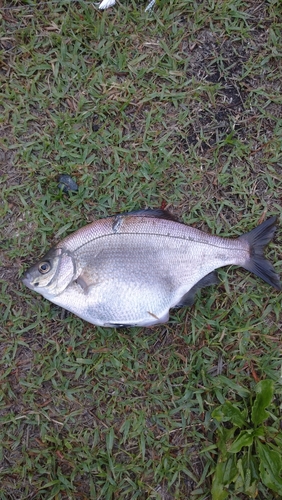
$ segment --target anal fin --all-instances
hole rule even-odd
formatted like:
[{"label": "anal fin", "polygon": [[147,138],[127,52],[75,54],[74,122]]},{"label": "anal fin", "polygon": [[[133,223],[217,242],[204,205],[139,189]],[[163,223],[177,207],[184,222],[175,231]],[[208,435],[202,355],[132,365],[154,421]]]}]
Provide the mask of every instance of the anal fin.
[{"label": "anal fin", "polygon": [[175,307],[179,308],[185,306],[191,306],[194,304],[196,292],[200,289],[208,286],[218,284],[220,281],[216,272],[212,270],[212,272],[208,274],[205,276],[200,280],[181,298],[179,302]]}]

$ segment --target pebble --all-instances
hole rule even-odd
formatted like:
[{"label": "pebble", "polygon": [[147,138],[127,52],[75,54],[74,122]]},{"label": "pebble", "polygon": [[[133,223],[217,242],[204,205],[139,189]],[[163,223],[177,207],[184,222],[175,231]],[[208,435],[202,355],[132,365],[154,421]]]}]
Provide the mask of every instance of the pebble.
[{"label": "pebble", "polygon": [[59,190],[62,190],[63,192],[68,194],[70,191],[75,192],[79,191],[78,190],[78,186],[74,179],[69,175],[67,174],[61,174],[58,179],[59,182],[58,185]]}]

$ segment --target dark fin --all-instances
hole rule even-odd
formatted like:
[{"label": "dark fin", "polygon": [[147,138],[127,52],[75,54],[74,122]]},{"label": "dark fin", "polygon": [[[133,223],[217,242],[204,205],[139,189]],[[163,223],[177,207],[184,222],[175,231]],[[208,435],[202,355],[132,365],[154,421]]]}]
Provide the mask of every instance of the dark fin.
[{"label": "dark fin", "polygon": [[250,246],[250,259],[243,267],[261,278],[269,284],[278,290],[281,290],[281,285],[279,277],[276,273],[274,268],[270,262],[264,257],[264,247],[269,244],[273,237],[276,229],[276,217],[274,216],[265,221],[250,232],[239,237],[239,238],[247,241]]},{"label": "dark fin", "polygon": [[160,209],[140,209],[142,210],[138,210],[125,213],[119,215],[124,216],[131,216],[144,217],[155,218],[171,220],[177,222],[178,222],[177,218],[168,211]]},{"label": "dark fin", "polygon": [[220,283],[220,281],[215,270],[204,277],[198,282],[182,297],[180,301],[175,307],[191,306],[194,304],[196,292],[200,289],[208,286],[213,285]]},{"label": "dark fin", "polygon": [[121,328],[130,328],[135,326],[137,325],[123,324],[107,323],[103,325],[105,326],[103,327],[109,327],[118,328],[116,329]]}]

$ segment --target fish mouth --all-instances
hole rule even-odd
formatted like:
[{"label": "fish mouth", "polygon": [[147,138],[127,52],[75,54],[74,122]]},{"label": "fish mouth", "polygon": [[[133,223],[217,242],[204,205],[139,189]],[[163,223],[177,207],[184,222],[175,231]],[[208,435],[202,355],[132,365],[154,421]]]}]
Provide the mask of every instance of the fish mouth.
[{"label": "fish mouth", "polygon": [[26,271],[21,278],[22,283],[30,289],[33,290],[39,286],[39,282],[32,283],[32,278],[31,274],[27,271]]}]

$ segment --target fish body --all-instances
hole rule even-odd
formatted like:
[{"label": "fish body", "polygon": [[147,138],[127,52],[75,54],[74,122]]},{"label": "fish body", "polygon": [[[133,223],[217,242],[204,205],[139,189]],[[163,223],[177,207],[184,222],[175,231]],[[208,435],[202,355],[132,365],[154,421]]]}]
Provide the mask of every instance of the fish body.
[{"label": "fish body", "polygon": [[148,326],[168,321],[170,308],[193,304],[195,293],[198,289],[219,282],[214,269],[229,265],[237,265],[253,272],[277,289],[281,289],[280,281],[271,264],[263,255],[263,249],[274,236],[276,218],[272,217],[249,233],[235,239],[224,238],[211,235],[176,221],[169,213],[159,210],[141,210],[126,214],[122,214],[98,220],[78,230],[62,240],[24,274],[23,283],[52,302],[72,312],[90,323],[109,327],[124,326]]}]

